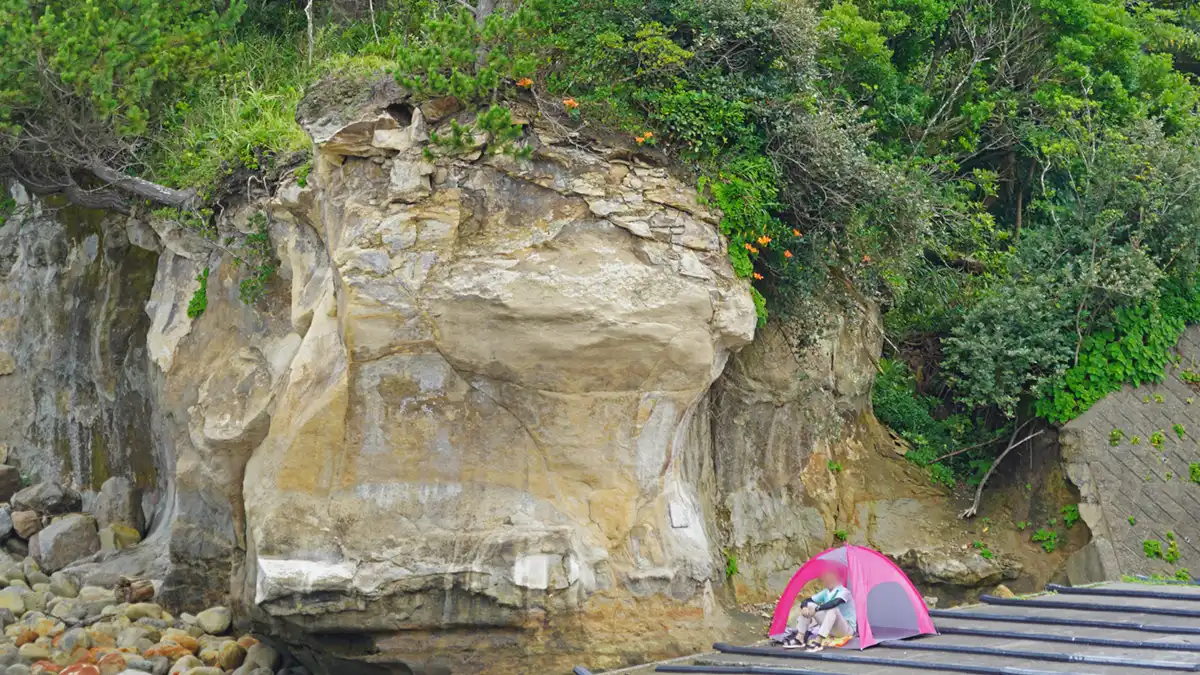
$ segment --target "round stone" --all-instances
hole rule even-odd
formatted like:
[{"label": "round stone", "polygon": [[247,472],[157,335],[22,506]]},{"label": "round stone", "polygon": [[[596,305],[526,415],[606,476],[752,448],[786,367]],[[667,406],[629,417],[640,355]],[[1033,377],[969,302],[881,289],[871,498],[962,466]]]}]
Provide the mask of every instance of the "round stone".
[{"label": "round stone", "polygon": [[225,607],[214,607],[202,612],[196,617],[198,625],[207,633],[214,635],[220,635],[225,633],[229,628],[231,623],[232,617],[230,610]]}]

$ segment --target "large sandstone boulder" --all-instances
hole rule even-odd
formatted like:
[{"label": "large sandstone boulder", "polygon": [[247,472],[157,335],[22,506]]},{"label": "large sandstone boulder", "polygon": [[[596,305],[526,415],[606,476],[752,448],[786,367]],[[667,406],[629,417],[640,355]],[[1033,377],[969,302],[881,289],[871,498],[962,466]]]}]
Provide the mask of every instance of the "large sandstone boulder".
[{"label": "large sandstone boulder", "polygon": [[35,511],[14,511],[11,515],[14,530],[21,538],[28,539],[35,535],[42,527],[42,519]]},{"label": "large sandstone boulder", "polygon": [[91,516],[83,514],[71,514],[54,520],[51,524],[36,534],[31,541],[31,552],[42,568],[49,572],[55,572],[74,562],[98,552],[101,548],[95,520]]},{"label": "large sandstone boulder", "polygon": [[1002,580],[1016,579],[1021,570],[1020,565],[1002,558],[984,558],[971,549],[966,552],[952,552],[945,549],[924,548],[920,549],[909,549],[897,557],[897,562],[909,572],[914,581],[928,586],[947,585],[969,588],[994,585]]},{"label": "large sandstone boulder", "polygon": [[[318,145],[308,191],[280,190],[276,217],[308,224],[321,235],[334,271],[309,307],[293,307],[293,323],[304,335],[262,442],[246,467],[247,599],[284,630],[380,634],[378,662],[428,653],[424,632],[457,625],[440,652],[498,673],[526,670],[529,646],[547,639],[519,632],[542,622],[563,641],[548,658],[560,664],[570,650],[596,647],[614,661],[622,650],[661,653],[704,645],[721,618],[711,599],[722,565],[705,490],[710,465],[707,394],[731,352],[751,341],[756,317],[747,286],[734,278],[714,214],[699,204],[695,191],[643,157],[597,143],[587,150],[536,127],[527,137],[534,150],[529,161],[484,153],[437,157],[423,109],[398,94],[373,99],[354,109],[305,119]],[[677,632],[664,641],[663,625]]]},{"label": "large sandstone boulder", "polygon": [[[389,79],[376,83],[345,81],[314,89],[299,113],[317,148],[306,188],[289,179],[286,159],[263,181],[251,180],[221,205],[220,248],[170,219],[47,210],[21,194],[19,214],[0,225],[0,354],[0,444],[22,468],[51,482],[14,495],[13,528],[30,542],[47,569],[84,558],[49,580],[60,601],[39,609],[64,622],[128,599],[193,610],[230,603],[234,615],[289,640],[318,675],[378,669],[442,673],[447,658],[454,672],[555,672],[584,652],[600,668],[704,647],[722,633],[725,555],[737,557],[736,600],[769,600],[804,558],[842,538],[882,549],[926,587],[987,586],[1019,569],[1004,555],[1029,537],[1010,527],[968,534],[954,515],[962,506],[897,453],[869,411],[870,386],[879,352],[879,318],[871,304],[855,301],[805,311],[808,323],[771,324],[748,348],[756,320],[747,287],[732,275],[716,219],[682,178],[634,148],[578,136],[564,138],[526,109],[528,160],[489,153],[483,135],[466,154],[447,155],[431,135],[472,116],[454,99],[414,102]],[[259,303],[237,299],[247,271],[229,255],[266,217],[274,273]],[[221,655],[223,669],[255,674],[280,665],[274,649],[246,644]],[[198,318],[186,311],[206,269],[208,307]],[[45,595],[14,590],[4,600],[21,611]],[[323,642],[351,648],[315,659],[305,651]],[[103,540],[87,517],[50,518],[82,507],[99,518]],[[1038,551],[1041,580],[1062,560]],[[986,532],[994,560],[969,545]],[[24,557],[26,542],[9,536],[3,548]],[[117,595],[98,587],[136,578]]]}]

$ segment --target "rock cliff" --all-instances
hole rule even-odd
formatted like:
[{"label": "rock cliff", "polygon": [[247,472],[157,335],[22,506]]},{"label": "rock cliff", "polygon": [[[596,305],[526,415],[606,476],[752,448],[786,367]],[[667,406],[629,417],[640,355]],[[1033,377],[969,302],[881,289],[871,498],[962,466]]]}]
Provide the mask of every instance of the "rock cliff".
[{"label": "rock cliff", "polygon": [[[234,594],[244,615],[298,642],[395,668],[422,665],[431,654],[447,654],[469,668],[503,673],[595,648],[610,662],[699,646],[723,618],[713,596],[722,564],[712,514],[713,477],[709,391],[731,353],[752,341],[756,319],[748,287],[733,276],[714,213],[654,158],[615,144],[561,137],[536,124],[526,134],[534,154],[521,160],[485,149],[441,156],[430,135],[467,114],[436,100],[419,104],[391,86],[341,82],[314,91],[300,115],[315,140],[311,174],[229,199],[217,244],[168,219],[121,222],[92,213],[94,234],[70,234],[58,219],[23,213],[6,225],[6,292],[30,306],[15,306],[5,349],[15,363],[1,383],[25,398],[37,398],[43,369],[74,368],[36,402],[11,412],[7,433],[24,472],[75,484],[90,501],[102,480],[93,455],[114,464],[102,473],[136,474],[147,489],[149,534],[137,549],[75,565],[88,583],[112,583],[120,574],[159,578],[161,598],[173,605],[198,608]],[[62,428],[75,390],[100,388],[107,331],[117,330],[140,410],[113,410],[108,417],[142,435],[129,439],[106,427],[88,435],[121,446],[118,453],[77,442],[78,432]],[[239,301],[239,243],[265,221],[278,269],[264,299],[251,305]],[[38,284],[70,297],[69,282],[86,288],[68,308],[95,329],[70,330]],[[80,354],[91,370],[35,350],[49,347]],[[187,312],[204,278],[205,311]],[[85,281],[106,276],[126,297]],[[116,305],[128,317],[93,316]]]},{"label": "rock cliff", "polygon": [[65,478],[96,491],[108,476],[124,472],[145,487],[160,486],[158,469],[168,458],[153,441],[150,423],[155,397],[146,347],[149,320],[142,308],[153,282],[157,256],[131,244],[122,222],[98,212],[59,208],[60,203],[33,201],[18,184],[11,187],[17,211],[6,222],[0,219],[0,401],[0,453],[20,464],[25,473]]},{"label": "rock cliff", "polygon": [[[375,660],[403,660],[439,649],[508,673],[541,645],[616,641],[639,625],[665,624],[699,630],[711,613],[716,549],[706,515],[707,393],[731,352],[752,340],[755,318],[747,287],[734,279],[713,214],[698,204],[695,193],[657,167],[603,145],[581,146],[534,128],[529,161],[479,151],[436,158],[429,136],[448,123],[434,101],[419,105],[386,88],[345,111],[301,118],[316,143],[311,188],[283,190],[271,206],[279,222],[317,234],[329,262],[308,270],[319,289],[293,296],[292,331],[299,339],[266,433],[246,469],[247,599],[275,622],[313,634],[354,632],[385,635]],[[503,649],[517,630],[554,639],[519,641],[519,649]]]},{"label": "rock cliff", "polygon": [[[91,555],[68,569],[87,584],[112,585],[123,576],[152,578],[162,603],[188,610],[232,600],[239,618],[287,640],[314,673],[523,672],[564,665],[584,653],[594,666],[617,665],[704,647],[727,627],[732,602],[768,600],[804,558],[844,538],[888,551],[927,585],[981,586],[1017,575],[1022,564],[967,552],[948,497],[902,457],[870,413],[870,391],[881,342],[877,309],[862,299],[827,308],[818,332],[777,321],[759,332],[748,286],[733,277],[715,213],[667,166],[621,142],[565,134],[523,109],[528,159],[489,151],[485,135],[453,153],[435,140],[472,115],[449,100],[417,101],[388,82],[329,80],[310,92],[297,117],[315,141],[310,170],[284,162],[269,180],[248,179],[223,200],[214,236],[161,216],[121,219],[28,201],[0,230],[0,353],[0,438],[27,476],[74,485],[84,508],[104,521],[106,479],[121,476],[141,495],[141,514],[124,502],[118,509],[147,533],[141,546]],[[250,241],[266,242],[272,277],[259,300],[243,302]]]}]

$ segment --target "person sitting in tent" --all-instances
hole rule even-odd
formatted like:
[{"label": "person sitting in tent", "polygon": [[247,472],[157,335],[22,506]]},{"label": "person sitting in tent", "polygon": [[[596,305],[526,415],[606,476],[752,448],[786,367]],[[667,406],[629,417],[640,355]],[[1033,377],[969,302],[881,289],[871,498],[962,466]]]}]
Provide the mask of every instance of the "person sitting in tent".
[{"label": "person sitting in tent", "polygon": [[[851,646],[856,649],[865,649],[882,641],[899,640],[924,634],[937,634],[920,593],[895,563],[879,552],[861,546],[843,545],[825,551],[806,562],[788,582],[777,603],[768,632],[771,639],[787,646],[795,646],[820,640],[822,646]],[[803,589],[818,579],[824,587],[820,593],[796,603]]]},{"label": "person sitting in tent", "polygon": [[800,615],[796,623],[797,638],[805,644],[809,651],[820,651],[825,642],[832,638],[844,645],[856,632],[856,615],[853,597],[836,570],[829,569],[819,576],[824,589],[800,603]]}]

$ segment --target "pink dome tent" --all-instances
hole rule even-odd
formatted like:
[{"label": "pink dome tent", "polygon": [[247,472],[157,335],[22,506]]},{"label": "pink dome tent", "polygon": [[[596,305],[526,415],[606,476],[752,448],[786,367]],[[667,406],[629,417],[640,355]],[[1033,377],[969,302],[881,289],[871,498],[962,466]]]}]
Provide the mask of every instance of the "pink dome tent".
[{"label": "pink dome tent", "polygon": [[776,607],[770,630],[771,635],[782,633],[786,629],[790,611],[803,588],[827,570],[833,569],[842,574],[852,595],[857,617],[858,648],[862,649],[884,641],[901,639],[923,634],[936,634],[936,630],[925,606],[923,598],[904,573],[890,560],[876,551],[863,547],[848,545],[825,551],[803,565],[790,580]]}]

